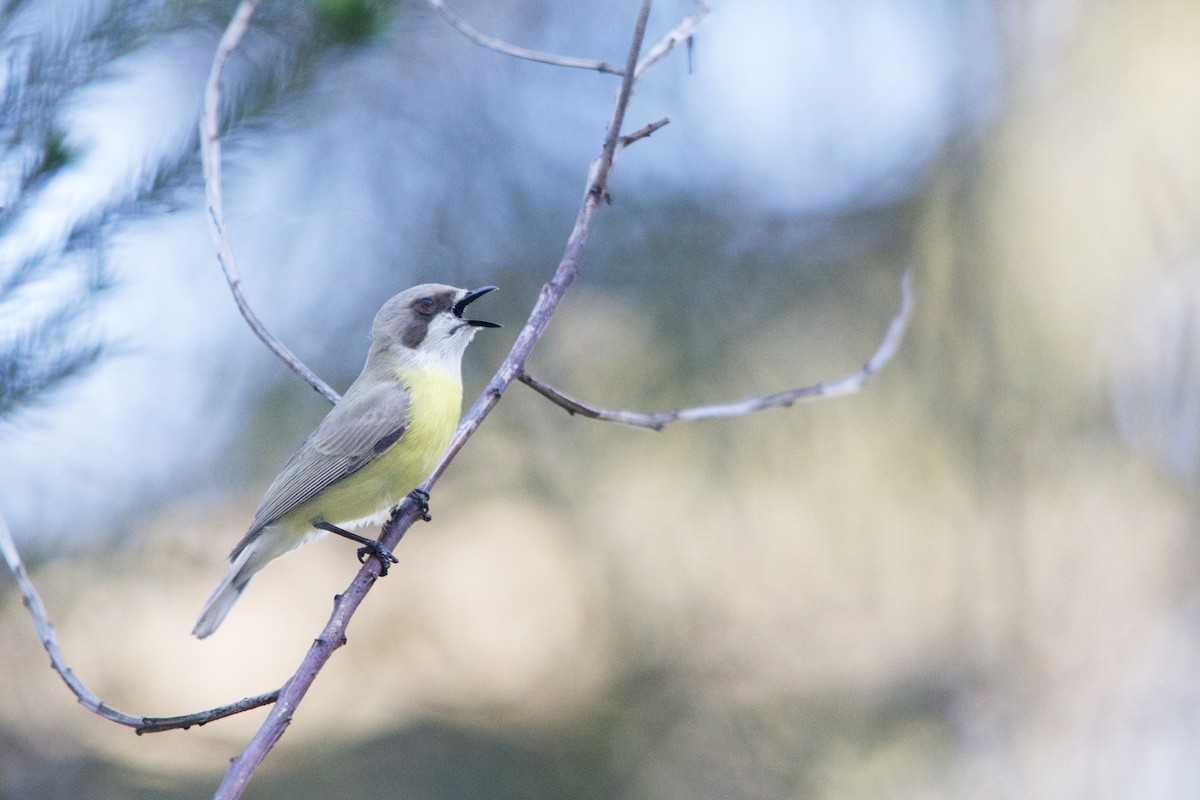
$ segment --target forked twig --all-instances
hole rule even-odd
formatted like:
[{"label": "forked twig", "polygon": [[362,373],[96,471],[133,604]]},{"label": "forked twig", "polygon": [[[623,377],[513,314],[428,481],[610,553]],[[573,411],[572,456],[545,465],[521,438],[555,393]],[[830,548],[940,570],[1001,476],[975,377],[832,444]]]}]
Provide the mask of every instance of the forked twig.
[{"label": "forked twig", "polygon": [[157,718],[132,715],[113,708],[104,702],[82,682],[66,662],[59,645],[57,635],[40,597],[29,576],[4,517],[0,514],[0,553],[14,577],[43,646],[50,658],[51,665],[83,707],[109,721],[135,729],[138,734],[197,726],[272,702],[278,694],[278,690],[267,694],[245,699],[229,705],[177,717]]},{"label": "forked twig", "polygon": [[[509,43],[485,33],[476,28],[462,16],[447,6],[443,0],[429,0],[430,6],[440,14],[455,28],[474,43],[502,54],[526,60],[562,67],[581,69],[616,75],[625,75],[625,70],[602,61],[551,54],[532,50]],[[676,48],[688,42],[710,11],[706,0],[697,0],[697,8],[692,14],[686,17],[647,51],[646,56],[635,65],[634,79],[640,78],[646,71]]]},{"label": "forked twig", "polygon": [[654,413],[646,413],[600,407],[578,401],[524,371],[518,376],[519,380],[571,414],[593,419],[659,431],[670,423],[742,416],[767,409],[791,406],[797,402],[841,396],[859,391],[867,381],[890,361],[902,340],[910,320],[913,306],[912,273],[906,272],[901,282],[902,299],[900,308],[891,321],[884,337],[873,356],[859,370],[835,380],[728,403],[705,405]]},{"label": "forked twig", "polygon": [[315,389],[333,403],[339,401],[339,395],[304,364],[277,338],[267,330],[248,303],[242,290],[240,274],[229,238],[224,219],[221,174],[221,147],[219,131],[219,119],[221,99],[221,78],[230,53],[235,49],[246,31],[259,0],[242,0],[219,41],[206,87],[199,132],[208,216],[219,262],[239,310],[251,329],[266,346]]},{"label": "forked twig", "polygon": [[706,18],[710,11],[706,0],[697,0],[697,7],[695,11],[686,17],[647,51],[646,55],[639,62],[635,71],[635,79],[639,78],[649,69],[664,58],[676,48],[688,42],[694,35],[697,28]]}]

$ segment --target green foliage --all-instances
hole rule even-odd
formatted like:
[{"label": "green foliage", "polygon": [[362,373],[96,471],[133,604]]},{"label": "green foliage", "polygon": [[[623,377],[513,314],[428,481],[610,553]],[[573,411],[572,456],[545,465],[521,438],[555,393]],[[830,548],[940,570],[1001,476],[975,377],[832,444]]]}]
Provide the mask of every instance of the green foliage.
[{"label": "green foliage", "polygon": [[381,0],[315,0],[314,11],[318,30],[323,39],[333,44],[358,45],[367,43],[384,29],[386,21],[391,15],[387,6],[392,5]]},{"label": "green foliage", "polygon": [[66,144],[66,137],[63,131],[57,128],[53,128],[46,133],[42,170],[45,173],[51,173],[63,167],[77,156],[76,152]]}]

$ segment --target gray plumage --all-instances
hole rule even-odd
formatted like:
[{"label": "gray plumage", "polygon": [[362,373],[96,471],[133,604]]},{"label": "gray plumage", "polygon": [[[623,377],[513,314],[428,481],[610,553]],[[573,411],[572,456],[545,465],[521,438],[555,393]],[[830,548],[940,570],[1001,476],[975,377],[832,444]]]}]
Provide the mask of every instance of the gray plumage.
[{"label": "gray plumage", "polygon": [[409,421],[409,396],[394,380],[378,379],[371,375],[372,361],[369,357],[363,373],[317,428],[286,463],[260,503],[248,531],[231,553],[232,560],[270,524],[314,497],[322,490],[361,469],[398,442]]}]

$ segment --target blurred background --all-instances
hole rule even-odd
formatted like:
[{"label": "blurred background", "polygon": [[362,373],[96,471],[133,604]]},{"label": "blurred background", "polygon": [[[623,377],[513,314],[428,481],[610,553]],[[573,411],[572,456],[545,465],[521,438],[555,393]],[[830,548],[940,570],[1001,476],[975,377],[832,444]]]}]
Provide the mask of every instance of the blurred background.
[{"label": "blurred background", "polygon": [[[390,577],[378,584],[247,795],[262,798],[1194,798],[1200,791],[1200,556],[1196,534],[1200,443],[1200,6],[1174,0],[997,2],[986,0],[716,0],[690,55],[680,50],[639,83],[627,128],[669,115],[672,124],[623,153],[583,268],[529,368],[564,391],[599,405],[651,410],[738,398],[842,376],[870,356],[898,305],[900,275],[914,269],[917,311],[899,356],[857,396],[651,433],[578,419],[515,385],[435,490],[432,522],[409,532]],[[345,542],[321,541],[272,564],[214,638],[198,643],[188,631],[273,475],[328,406],[261,347],[235,311],[206,227],[195,131],[214,46],[232,2],[21,0],[0,10],[0,510],[16,534],[75,671],[109,704],[142,716],[184,714],[276,688],[290,675],[358,566]],[[416,0],[265,0],[226,74],[225,208],[249,299],[269,327],[340,390],[362,367],[371,317],[386,297],[418,281],[501,285],[478,309],[507,327],[479,338],[465,359],[468,402],[496,368],[560,255],[612,108],[616,78],[512,60],[474,45]],[[11,579],[0,582],[0,798],[206,798],[266,713],[141,738],[81,710],[50,668]],[[622,63],[638,3],[457,0],[454,7],[484,31],[525,47]],[[681,0],[655,5],[647,40],[653,42],[693,8]]]}]

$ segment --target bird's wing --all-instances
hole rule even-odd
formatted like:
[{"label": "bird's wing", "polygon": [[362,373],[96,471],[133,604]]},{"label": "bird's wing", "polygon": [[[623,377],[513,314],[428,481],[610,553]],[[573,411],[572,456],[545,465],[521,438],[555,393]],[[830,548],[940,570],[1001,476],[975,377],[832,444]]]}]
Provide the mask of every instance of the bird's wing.
[{"label": "bird's wing", "polygon": [[249,530],[233,552],[233,558],[266,527],[312,498],[323,489],[361,469],[399,441],[409,423],[409,393],[391,380],[376,383],[363,390],[356,382],[285,465],[270,487],[257,510]]}]

